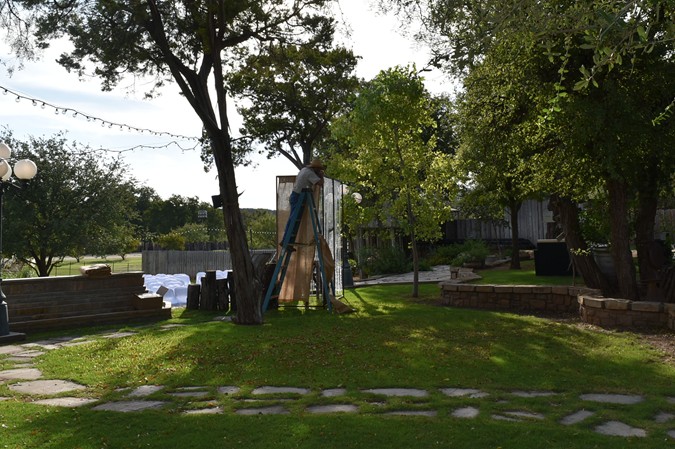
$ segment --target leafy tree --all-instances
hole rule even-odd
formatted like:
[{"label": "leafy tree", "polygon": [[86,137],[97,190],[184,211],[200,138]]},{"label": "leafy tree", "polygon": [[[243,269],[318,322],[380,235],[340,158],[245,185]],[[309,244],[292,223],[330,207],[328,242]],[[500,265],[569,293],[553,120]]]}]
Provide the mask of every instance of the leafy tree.
[{"label": "leafy tree", "polygon": [[433,240],[440,237],[440,224],[450,216],[449,192],[451,172],[450,157],[436,150],[435,136],[430,137],[424,132],[434,126],[430,96],[424,87],[423,81],[413,67],[398,67],[381,72],[361,90],[352,111],[336,123],[334,131],[338,139],[343,142],[345,150],[341,153],[336,153],[330,167],[348,184],[354,185],[369,198],[371,215],[367,220],[374,218],[384,222],[395,220],[409,237],[412,251],[414,276],[413,297],[418,295],[419,264],[418,239]]},{"label": "leafy tree", "polygon": [[464,81],[465,91],[461,97],[459,113],[461,145],[458,155],[458,164],[465,177],[463,185],[470,187],[463,197],[462,204],[469,210],[473,209],[470,203],[499,205],[502,217],[504,208],[508,211],[510,217],[512,249],[511,269],[520,269],[518,213],[523,201],[535,195],[535,187],[532,181],[533,173],[532,158],[544,143],[537,126],[540,113],[542,77],[532,77],[531,59],[525,54],[532,49],[521,45],[511,46],[509,40],[495,45],[480,64],[476,65]]},{"label": "leafy tree", "polygon": [[[657,194],[669,182],[674,163],[672,153],[664,143],[672,139],[673,120],[669,113],[673,105],[673,55],[675,4],[671,1],[634,0],[629,2],[606,0],[590,2],[522,1],[447,1],[423,0],[408,2],[393,0],[384,3],[400,5],[407,12],[409,6],[418,4],[429,33],[422,31],[420,36],[431,44],[436,57],[435,62],[454,73],[473,74],[487,61],[494,58],[506,42],[512,47],[539,49],[539,58],[533,52],[525,62],[535,60],[540,70],[524,70],[541,88],[527,88],[541,112],[540,124],[543,136],[534,128],[522,137],[534,136],[544,145],[533,160],[538,172],[550,175],[547,180],[540,174],[539,181],[556,199],[555,203],[564,209],[567,239],[583,251],[584,242],[578,238],[578,211],[571,211],[575,201],[584,200],[580,187],[589,187],[589,181],[599,180],[599,188],[606,190],[610,203],[612,253],[618,272],[618,295],[636,300],[638,292],[630,248],[631,229],[637,229],[636,244],[642,261],[652,235]],[[493,72],[510,76],[510,62],[503,60],[493,66]],[[631,222],[631,201],[637,201],[636,220]],[[555,83],[547,73],[557,69]],[[641,261],[641,271],[648,275],[646,264]],[[516,82],[528,86],[521,76]],[[550,101],[545,106],[540,100],[547,97]],[[586,188],[586,196],[593,192],[594,188]]]},{"label": "leafy tree", "polygon": [[103,246],[102,241],[106,242],[106,249],[112,253],[121,251],[121,241],[108,237],[112,230],[115,238],[121,237],[115,230],[128,230],[129,217],[133,216],[130,182],[119,178],[120,162],[103,160],[88,149],[81,149],[74,143],[70,146],[60,134],[49,138],[31,138],[29,142],[20,142],[5,134],[2,138],[13,150],[17,159],[27,158],[33,160],[38,168],[38,175],[21,189],[10,189],[5,196],[4,252],[8,255],[15,255],[19,260],[32,267],[39,276],[48,276],[55,265],[68,255],[80,255],[86,253],[101,253]]},{"label": "leafy tree", "polygon": [[155,77],[155,88],[173,80],[202,122],[217,171],[223,204],[223,217],[228,236],[234,269],[233,277],[237,295],[237,311],[234,321],[243,324],[261,324],[262,320],[260,282],[255,276],[241,216],[234,168],[237,156],[233,150],[227,107],[226,67],[228,62],[234,61],[270,43],[284,42],[301,44],[332,29],[332,21],[321,14],[328,0],[270,0],[225,2],[213,0],[190,1],[176,0],[160,2],[153,0],[126,1],[110,0],[57,2],[29,0],[14,0],[14,4],[22,5],[31,16],[25,23],[34,25],[32,30],[39,45],[47,45],[54,38],[69,37],[74,49],[63,54],[59,60],[63,66],[84,76],[91,61],[95,66],[94,75],[101,77],[103,90],[111,89],[127,76]]},{"label": "leafy tree", "polygon": [[276,214],[274,211],[263,209],[245,209],[243,212],[246,227],[249,233],[250,245],[252,249],[266,249],[275,248],[277,244],[276,234],[277,230]]},{"label": "leafy tree", "polygon": [[325,42],[319,41],[313,46],[283,45],[269,45],[263,54],[250,56],[242,67],[229,78],[229,84],[233,94],[247,100],[237,108],[243,119],[242,137],[236,145],[250,149],[257,142],[264,144],[268,159],[280,154],[295,164],[299,169],[309,164],[313,156],[313,150],[327,133],[328,124],[338,114],[345,110],[359,83],[354,74],[357,59],[350,50],[343,48],[329,48],[333,33],[321,37]]}]

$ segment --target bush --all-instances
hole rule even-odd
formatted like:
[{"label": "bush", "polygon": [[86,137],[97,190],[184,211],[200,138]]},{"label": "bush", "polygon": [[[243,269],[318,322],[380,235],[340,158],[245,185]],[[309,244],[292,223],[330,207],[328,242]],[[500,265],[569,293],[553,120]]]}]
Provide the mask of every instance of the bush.
[{"label": "bush", "polygon": [[459,254],[451,261],[451,265],[456,266],[462,266],[468,263],[473,263],[483,265],[486,257],[491,253],[485,242],[478,240],[468,240],[462,244],[462,248]]},{"label": "bush", "polygon": [[172,233],[164,234],[158,237],[157,242],[162,249],[167,250],[185,250],[185,246],[186,242],[184,236],[174,232],[170,232]]},{"label": "bush", "polygon": [[442,265],[461,266],[466,263],[478,263],[483,264],[486,257],[490,254],[490,250],[484,241],[478,240],[468,240],[463,243],[442,246],[435,249],[434,254],[429,257],[427,261],[429,265]]},{"label": "bush", "polygon": [[370,248],[362,250],[360,260],[362,261],[361,268],[367,276],[371,275],[388,274],[396,274],[411,271],[411,262],[403,250],[395,247],[386,247],[382,248]]}]

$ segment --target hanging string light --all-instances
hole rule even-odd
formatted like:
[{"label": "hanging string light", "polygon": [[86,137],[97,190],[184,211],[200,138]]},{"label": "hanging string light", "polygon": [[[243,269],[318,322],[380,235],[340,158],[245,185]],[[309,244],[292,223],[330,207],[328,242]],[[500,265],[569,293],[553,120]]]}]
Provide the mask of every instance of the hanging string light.
[{"label": "hanging string light", "polygon": [[56,116],[60,113],[64,115],[71,111],[73,118],[84,117],[88,122],[93,121],[100,121],[102,127],[108,126],[110,129],[114,126],[122,130],[126,128],[129,132],[133,131],[143,134],[147,132],[155,136],[159,136],[170,137],[174,139],[189,140],[199,142],[202,138],[191,136],[187,136],[161,131],[157,131],[109,121],[81,112],[69,107],[56,106],[42,100],[23,95],[1,85],[0,89],[4,95],[13,95],[17,104],[23,99],[31,101],[32,105],[37,106],[39,102],[41,109],[48,107],[53,109]]}]

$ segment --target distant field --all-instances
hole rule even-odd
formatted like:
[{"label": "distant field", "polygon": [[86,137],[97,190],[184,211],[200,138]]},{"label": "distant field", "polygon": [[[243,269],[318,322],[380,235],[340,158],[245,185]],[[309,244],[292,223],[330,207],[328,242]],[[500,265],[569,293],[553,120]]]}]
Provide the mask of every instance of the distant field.
[{"label": "distant field", "polygon": [[142,270],[142,259],[141,254],[134,253],[126,256],[124,260],[119,256],[108,256],[104,258],[85,257],[78,261],[71,258],[66,259],[52,270],[51,276],[59,276],[76,275],[80,274],[80,266],[99,264],[105,264],[109,265],[114,273],[119,273]]}]

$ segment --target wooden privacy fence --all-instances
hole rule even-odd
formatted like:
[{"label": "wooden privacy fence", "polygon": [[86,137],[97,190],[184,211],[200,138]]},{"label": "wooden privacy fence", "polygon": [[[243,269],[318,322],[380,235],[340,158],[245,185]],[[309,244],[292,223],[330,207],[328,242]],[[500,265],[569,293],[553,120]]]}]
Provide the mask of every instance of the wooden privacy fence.
[{"label": "wooden privacy fence", "polygon": [[[211,270],[233,270],[230,253],[226,251],[182,251],[168,250],[166,251],[142,251],[142,269],[144,273],[153,274],[173,274],[184,273],[194,278],[198,272],[205,272]],[[267,255],[271,258],[275,250],[253,250],[252,255],[256,254]]]}]

